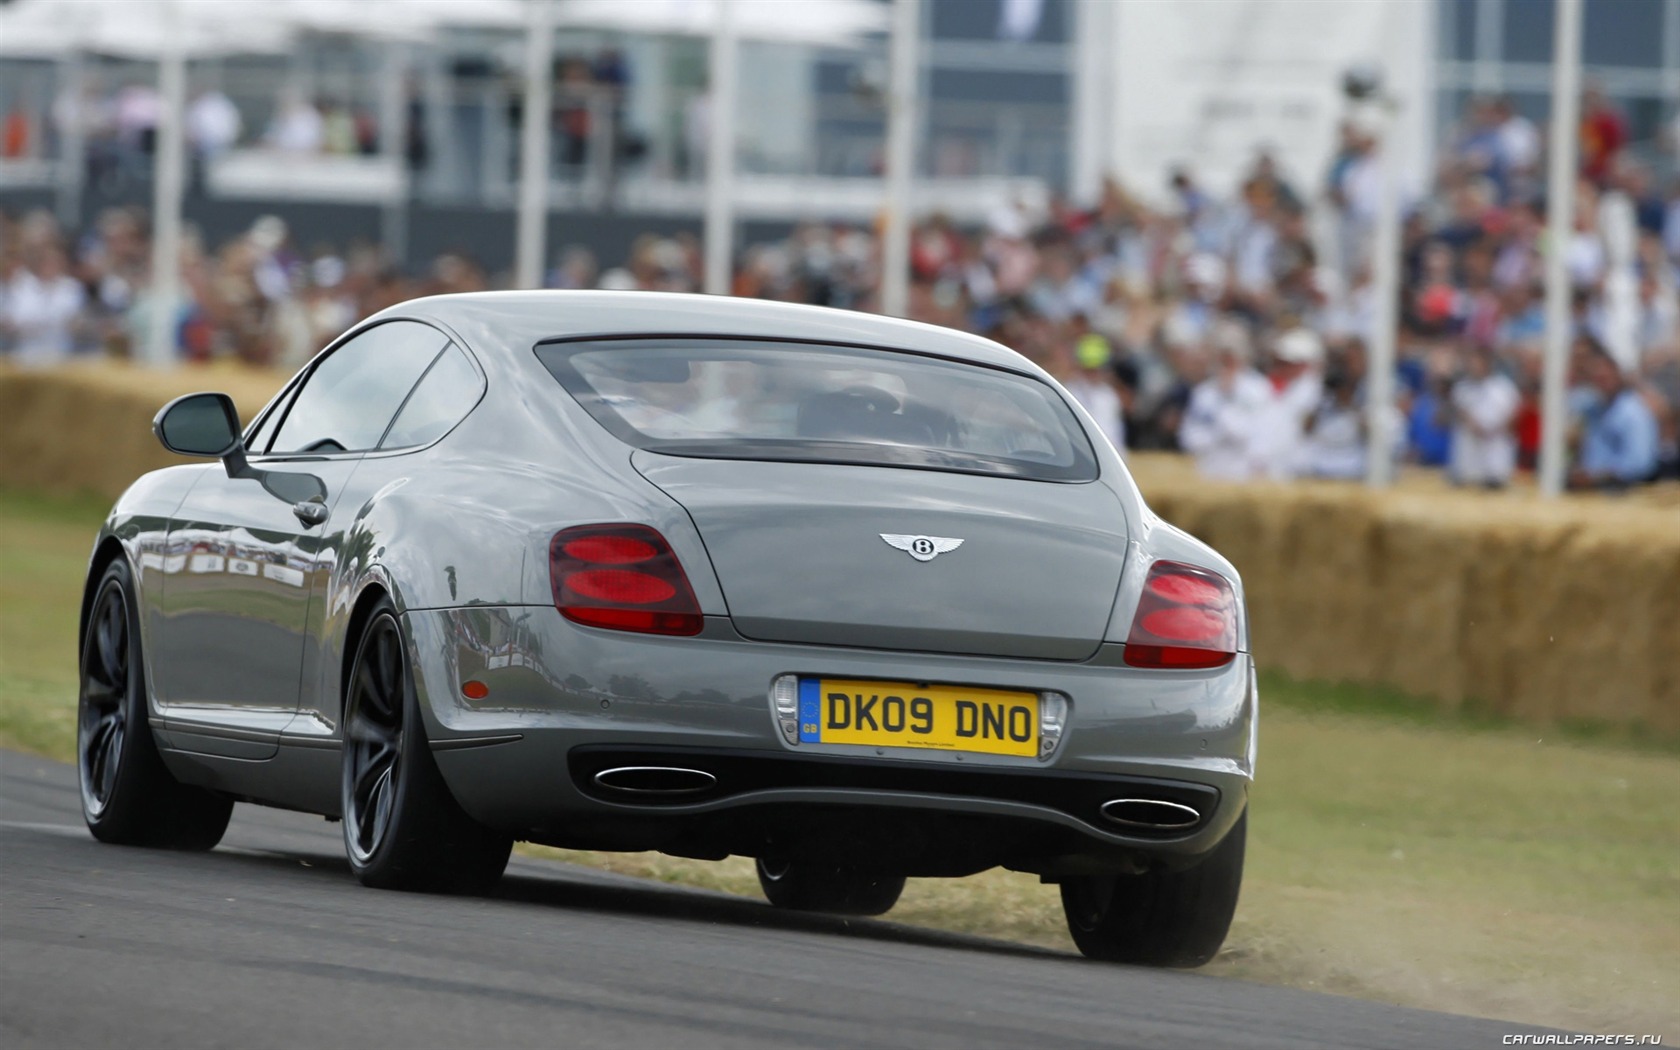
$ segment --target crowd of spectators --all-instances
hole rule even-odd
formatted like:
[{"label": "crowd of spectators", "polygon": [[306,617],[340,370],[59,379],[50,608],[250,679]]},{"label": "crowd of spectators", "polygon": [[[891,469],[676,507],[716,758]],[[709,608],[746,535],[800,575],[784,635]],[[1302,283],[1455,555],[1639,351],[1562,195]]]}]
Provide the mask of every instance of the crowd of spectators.
[{"label": "crowd of spectators", "polygon": [[[463,255],[440,255],[423,276],[405,276],[373,245],[359,244],[342,253],[323,244],[305,252],[294,245],[283,219],[265,215],[243,233],[212,249],[190,233],[183,240],[181,267],[183,299],[175,325],[178,353],[186,362],[228,357],[261,366],[296,370],[349,325],[385,307],[415,296],[485,289],[489,285],[479,264]],[[0,214],[0,360],[28,366],[92,356],[138,357],[154,304],[150,279],[150,246],[144,215],[139,209],[109,208],[80,237],[66,238],[49,212],[34,212],[13,220]]]},{"label": "crowd of spectators", "polygon": [[[1230,200],[1204,190],[1188,168],[1173,176],[1167,205],[1145,203],[1111,181],[1089,208],[1056,201],[1042,213],[1006,206],[975,230],[933,215],[912,232],[910,315],[987,335],[1027,355],[1062,381],[1120,448],[1184,450],[1210,475],[1223,478],[1363,477],[1370,454],[1443,469],[1460,484],[1499,488],[1534,463],[1538,450],[1545,232],[1540,132],[1500,99],[1476,99],[1446,149],[1431,193],[1408,206],[1402,238],[1398,387],[1386,444],[1373,450],[1365,405],[1367,361],[1377,313],[1368,258],[1375,213],[1374,139],[1354,120],[1321,186],[1294,184],[1264,151]],[[1574,484],[1622,487],[1680,471],[1680,181],[1661,196],[1650,170],[1627,155],[1616,111],[1591,91],[1585,102],[1576,230],[1562,250],[1572,288],[1571,431]],[[420,276],[399,273],[375,246],[294,245],[281,219],[269,217],[217,248],[189,239],[181,266],[188,297],[178,328],[181,353],[192,360],[228,355],[264,365],[295,368],[356,319],[412,295],[479,289],[499,282],[466,254],[441,256]],[[114,209],[73,237],[42,213],[0,222],[0,354],[30,364],[82,352],[131,353],[149,311],[144,215]],[[779,241],[745,246],[734,275],[734,294],[868,310],[877,308],[879,260],[877,233],[867,226],[811,223]],[[696,291],[703,256],[693,235],[640,237],[620,264],[603,268],[588,248],[563,247],[546,282],[552,287]]]}]

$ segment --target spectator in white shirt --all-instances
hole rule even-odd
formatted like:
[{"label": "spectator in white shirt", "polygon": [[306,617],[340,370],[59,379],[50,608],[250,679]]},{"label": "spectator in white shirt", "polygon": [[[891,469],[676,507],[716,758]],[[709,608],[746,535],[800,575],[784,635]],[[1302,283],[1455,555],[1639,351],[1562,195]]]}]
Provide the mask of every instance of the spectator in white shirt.
[{"label": "spectator in white shirt", "polygon": [[1255,441],[1259,419],[1273,397],[1267,380],[1254,370],[1250,362],[1250,342],[1247,331],[1238,322],[1224,321],[1215,329],[1212,341],[1216,356],[1213,373],[1191,391],[1179,434],[1180,445],[1195,457],[1199,472],[1206,477],[1225,480],[1246,480],[1255,476],[1263,465],[1256,453]]},{"label": "spectator in white shirt", "polygon": [[81,284],[69,274],[65,253],[55,243],[36,247],[32,265],[20,269],[9,283],[4,296],[4,312],[0,320],[10,335],[11,352],[7,356],[16,363],[29,366],[49,365],[67,358],[74,349],[74,325],[85,302],[85,292]]},{"label": "spectator in white shirt", "polygon": [[1518,112],[1509,96],[1500,96],[1493,102],[1494,114],[1498,120],[1497,141],[1504,167],[1509,178],[1518,181],[1526,180],[1538,169],[1542,143],[1540,132],[1534,122]]},{"label": "spectator in white shirt", "polygon": [[1499,488],[1509,483],[1516,465],[1516,441],[1513,424],[1522,400],[1515,382],[1496,370],[1492,351],[1481,346],[1471,350],[1466,373],[1452,386],[1450,399],[1454,423],[1449,461],[1450,474],[1456,484]]},{"label": "spectator in white shirt", "polygon": [[204,160],[210,160],[229,149],[237,143],[242,127],[242,119],[236,106],[226,94],[218,90],[207,90],[200,93],[191,103],[186,114],[186,125],[188,138],[197,156]]},{"label": "spectator in white shirt", "polygon": [[264,137],[270,146],[285,153],[311,155],[320,153],[324,144],[325,131],[323,119],[318,109],[299,93],[289,92],[282,99],[279,109]]},{"label": "spectator in white shirt", "polygon": [[1324,349],[1321,339],[1312,330],[1298,327],[1283,332],[1273,342],[1269,397],[1256,424],[1256,450],[1265,476],[1281,481],[1300,474],[1303,468],[1304,437],[1307,419],[1319,405],[1323,395],[1322,372]]}]

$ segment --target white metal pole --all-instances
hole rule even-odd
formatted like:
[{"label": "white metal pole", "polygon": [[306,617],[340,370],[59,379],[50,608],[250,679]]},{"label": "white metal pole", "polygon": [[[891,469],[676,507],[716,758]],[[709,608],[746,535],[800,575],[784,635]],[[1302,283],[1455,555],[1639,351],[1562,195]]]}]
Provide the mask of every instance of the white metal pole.
[{"label": "white metal pole", "polygon": [[1070,122],[1072,171],[1071,187],[1074,202],[1088,205],[1097,199],[1104,170],[1107,165],[1105,127],[1109,117],[1110,100],[1107,89],[1107,71],[1112,52],[1108,28],[1109,3],[1088,1],[1074,5],[1074,75],[1073,118]]},{"label": "white metal pole", "polygon": [[708,294],[728,295],[732,285],[736,148],[736,118],[738,106],[738,48],[733,0],[715,0],[716,14],[709,49],[708,141],[706,147],[706,191],[703,234],[704,252],[703,290]]},{"label": "white metal pole", "polygon": [[881,312],[894,317],[908,314],[911,196],[915,150],[914,133],[917,121],[917,83],[920,18],[920,0],[893,0],[892,28],[889,49],[889,85],[887,115],[886,171],[886,210],[881,258]]},{"label": "white metal pole", "polygon": [[407,212],[410,187],[404,147],[406,114],[406,47],[395,40],[385,43],[379,89],[379,141],[381,158],[393,175],[392,196],[385,201],[381,214],[381,236],[386,253],[399,268],[406,269],[407,245]]},{"label": "white metal pole", "polygon": [[1539,462],[1539,484],[1543,496],[1556,498],[1564,489],[1567,421],[1565,399],[1569,356],[1573,340],[1569,281],[1565,265],[1566,248],[1573,234],[1578,162],[1579,95],[1581,43],[1581,0],[1558,0],[1555,11],[1553,77],[1547,189],[1548,227],[1545,260],[1545,333],[1541,411],[1542,429]]},{"label": "white metal pole", "polygon": [[543,283],[549,180],[553,36],[553,14],[550,0],[531,0],[528,10],[526,47],[524,105],[522,116],[521,159],[516,238],[515,285],[520,288],[540,288]]},{"label": "white metal pole", "polygon": [[176,357],[175,323],[180,295],[180,260],[184,171],[184,117],[186,86],[185,57],[174,34],[168,34],[171,44],[158,61],[160,106],[154,145],[153,239],[151,257],[151,298],[148,337],[145,344],[144,361],[155,368],[173,364]]},{"label": "white metal pole", "polygon": [[57,215],[62,226],[70,232],[80,225],[83,190],[86,170],[87,89],[86,58],[77,50],[61,63],[64,104],[59,112],[63,120],[59,139],[60,155],[58,171]]},{"label": "white metal pole", "polygon": [[1377,147],[1380,188],[1372,252],[1372,286],[1375,297],[1372,334],[1366,380],[1366,482],[1373,487],[1387,486],[1393,479],[1393,427],[1397,324],[1397,302],[1400,291],[1400,208],[1399,101],[1387,97],[1377,104],[1382,105],[1381,134]]}]

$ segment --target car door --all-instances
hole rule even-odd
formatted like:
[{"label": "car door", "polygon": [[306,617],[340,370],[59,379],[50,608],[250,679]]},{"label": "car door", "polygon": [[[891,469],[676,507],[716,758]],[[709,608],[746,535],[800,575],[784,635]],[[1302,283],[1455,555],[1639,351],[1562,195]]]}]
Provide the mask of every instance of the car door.
[{"label": "car door", "polygon": [[395,320],[363,330],[321,355],[250,433],[250,476],[229,477],[219,465],[207,468],[172,521],[169,543],[186,557],[164,584],[158,630],[151,641],[153,686],[163,743],[172,749],[256,760],[274,754],[280,732],[296,713],[310,603],[319,594],[354,508],[341,509],[342,497],[366,452],[377,447],[400,407],[448,340],[440,331],[415,321]]},{"label": "car door", "polygon": [[[471,356],[451,342],[437,358],[414,389],[375,450],[366,454],[341,494],[333,517],[350,527],[357,511],[382,491],[389,491],[425,468],[428,450],[475,409],[485,390],[485,379]],[[349,655],[343,648],[353,594],[347,590],[335,595],[327,589],[335,578],[341,587],[353,585],[358,576],[357,558],[366,558],[387,540],[385,536],[357,528],[348,539],[320,552],[307,624],[297,718],[286,729],[281,744],[333,749],[331,796],[336,800],[337,740],[342,695],[340,674]],[[413,521],[415,528],[424,528],[424,521]]]}]

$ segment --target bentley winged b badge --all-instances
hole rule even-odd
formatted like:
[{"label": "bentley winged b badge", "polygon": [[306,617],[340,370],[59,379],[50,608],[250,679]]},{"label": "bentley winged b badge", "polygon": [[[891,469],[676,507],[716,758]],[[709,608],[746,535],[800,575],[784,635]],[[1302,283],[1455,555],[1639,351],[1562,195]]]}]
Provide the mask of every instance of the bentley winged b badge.
[{"label": "bentley winged b badge", "polygon": [[889,545],[910,554],[917,561],[928,562],[940,554],[955,550],[965,542],[962,538],[953,538],[903,534],[880,534],[881,538]]}]

